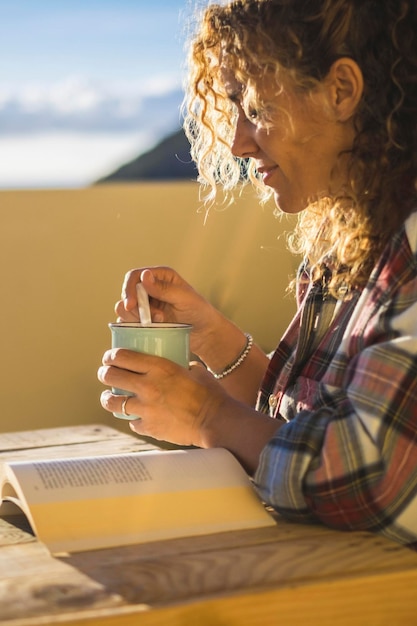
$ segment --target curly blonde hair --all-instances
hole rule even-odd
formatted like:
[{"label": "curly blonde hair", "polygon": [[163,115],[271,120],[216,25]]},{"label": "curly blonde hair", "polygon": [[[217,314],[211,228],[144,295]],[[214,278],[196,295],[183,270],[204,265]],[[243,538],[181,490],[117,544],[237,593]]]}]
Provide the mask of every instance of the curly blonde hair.
[{"label": "curly blonde hair", "polygon": [[[210,4],[200,18],[197,32],[190,45],[189,70],[186,88],[184,127],[191,144],[191,153],[198,166],[200,183],[207,189],[206,201],[213,204],[220,187],[228,196],[250,181],[257,189],[264,201],[271,193],[257,177],[254,162],[233,157],[231,150],[237,114],[222,85],[220,67],[224,56],[238,82],[247,88],[256,87],[260,79],[274,75],[279,85],[281,76],[287,76],[296,88],[308,94],[325,78],[336,59],[348,56],[357,63],[364,77],[364,92],[355,116],[356,137],[348,158],[349,181],[342,193],[314,200],[300,216],[297,228],[291,241],[292,249],[308,258],[314,280],[323,280],[332,268],[329,288],[336,292],[342,285],[344,291],[361,287],[366,283],[373,265],[391,236],[412,210],[416,209],[417,146],[417,5],[416,0],[234,0],[224,4]],[[264,103],[256,101],[254,105],[262,107]]]}]

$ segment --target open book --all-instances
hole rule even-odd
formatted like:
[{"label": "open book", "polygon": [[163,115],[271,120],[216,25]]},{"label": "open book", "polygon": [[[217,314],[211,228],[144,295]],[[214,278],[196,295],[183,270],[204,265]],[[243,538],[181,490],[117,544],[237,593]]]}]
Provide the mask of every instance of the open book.
[{"label": "open book", "polygon": [[0,466],[1,501],[0,516],[9,515],[16,506],[25,513],[35,534],[54,553],[81,551],[171,538],[274,525],[274,521],[259,499],[246,473],[233,455],[224,449],[217,448],[205,450],[198,449],[158,451],[76,458],[65,458],[36,461],[3,462]]}]

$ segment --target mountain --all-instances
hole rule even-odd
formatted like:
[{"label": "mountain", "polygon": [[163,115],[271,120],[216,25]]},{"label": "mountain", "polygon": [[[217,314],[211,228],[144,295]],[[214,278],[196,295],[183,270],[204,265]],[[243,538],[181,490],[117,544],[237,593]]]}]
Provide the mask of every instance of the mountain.
[{"label": "mountain", "polygon": [[195,180],[197,176],[197,170],[195,165],[190,156],[190,145],[185,135],[184,131],[180,129],[167,137],[150,150],[140,155],[136,158],[120,167],[112,173],[99,179],[96,184],[119,182],[133,182],[141,180]]}]

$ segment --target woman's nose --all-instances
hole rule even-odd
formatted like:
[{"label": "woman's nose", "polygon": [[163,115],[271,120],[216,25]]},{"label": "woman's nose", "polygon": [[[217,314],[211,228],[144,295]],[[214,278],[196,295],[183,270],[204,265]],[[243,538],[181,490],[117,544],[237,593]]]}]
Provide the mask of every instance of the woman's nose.
[{"label": "woman's nose", "polygon": [[232,153],[235,157],[244,158],[248,158],[255,155],[258,150],[258,146],[256,142],[254,134],[256,129],[255,127],[242,112],[239,115],[236,123],[235,132],[231,148]]}]

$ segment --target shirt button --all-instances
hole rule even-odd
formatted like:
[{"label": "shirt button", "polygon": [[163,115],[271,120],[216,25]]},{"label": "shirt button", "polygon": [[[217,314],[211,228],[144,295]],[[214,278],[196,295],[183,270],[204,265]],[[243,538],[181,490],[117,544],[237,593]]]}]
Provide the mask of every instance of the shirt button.
[{"label": "shirt button", "polygon": [[276,408],[278,404],[278,400],[276,396],[272,394],[269,397],[269,405],[270,409],[274,409]]}]

